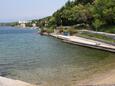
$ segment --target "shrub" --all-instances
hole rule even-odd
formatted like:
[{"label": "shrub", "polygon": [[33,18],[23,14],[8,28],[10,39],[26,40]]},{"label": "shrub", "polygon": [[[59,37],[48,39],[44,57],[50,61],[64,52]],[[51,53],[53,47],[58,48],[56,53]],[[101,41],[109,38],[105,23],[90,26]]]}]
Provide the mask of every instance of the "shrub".
[{"label": "shrub", "polygon": [[53,33],[55,31],[51,28],[49,28],[48,30],[47,28],[47,33]]},{"label": "shrub", "polygon": [[69,34],[72,35],[73,35],[77,33],[77,30],[72,28],[68,29]]}]

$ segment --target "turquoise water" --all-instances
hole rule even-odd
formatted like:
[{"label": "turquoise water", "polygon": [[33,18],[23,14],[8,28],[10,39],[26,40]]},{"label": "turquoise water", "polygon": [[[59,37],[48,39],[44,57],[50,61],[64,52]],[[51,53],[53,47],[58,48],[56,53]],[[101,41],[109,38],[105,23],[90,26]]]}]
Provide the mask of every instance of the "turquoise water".
[{"label": "turquoise water", "polygon": [[9,78],[22,80],[30,83],[39,84],[46,84],[50,86],[71,86],[80,80],[87,78],[91,75],[104,72],[114,68],[115,66],[115,53],[112,53],[95,49],[88,48],[75,45],[71,45],[66,43],[63,43],[62,41],[52,37],[44,36],[40,36],[37,32],[36,30],[22,29],[15,28],[9,27],[0,27],[0,75],[4,76]]}]

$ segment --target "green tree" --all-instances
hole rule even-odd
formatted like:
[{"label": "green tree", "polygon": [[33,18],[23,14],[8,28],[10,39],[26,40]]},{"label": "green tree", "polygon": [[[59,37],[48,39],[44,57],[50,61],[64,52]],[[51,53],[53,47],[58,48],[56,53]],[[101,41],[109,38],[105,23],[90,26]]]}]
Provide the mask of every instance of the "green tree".
[{"label": "green tree", "polygon": [[105,24],[105,22],[99,19],[95,19],[93,23],[93,27],[94,26],[96,31],[98,31],[98,28],[104,24]]},{"label": "green tree", "polygon": [[97,28],[97,27],[94,26],[97,26],[93,23],[96,23],[98,19],[98,23],[100,20],[102,22],[98,28],[102,26],[105,25],[112,25],[113,24],[114,26],[115,22],[115,0],[95,0],[94,4],[95,2],[94,6],[93,6],[91,11],[92,11],[94,19],[94,22],[92,22],[94,27]]},{"label": "green tree", "polygon": [[75,0],[75,4],[88,4],[88,3],[92,4],[95,0]]}]

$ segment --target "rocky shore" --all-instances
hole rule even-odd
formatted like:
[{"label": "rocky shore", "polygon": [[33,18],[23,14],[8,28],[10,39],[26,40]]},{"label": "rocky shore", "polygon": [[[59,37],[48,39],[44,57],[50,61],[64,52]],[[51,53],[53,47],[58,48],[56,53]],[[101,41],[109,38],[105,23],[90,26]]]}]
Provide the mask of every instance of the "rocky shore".
[{"label": "rocky shore", "polygon": [[35,86],[37,85],[33,85],[19,80],[7,79],[9,78],[1,77],[0,75],[0,86]]}]

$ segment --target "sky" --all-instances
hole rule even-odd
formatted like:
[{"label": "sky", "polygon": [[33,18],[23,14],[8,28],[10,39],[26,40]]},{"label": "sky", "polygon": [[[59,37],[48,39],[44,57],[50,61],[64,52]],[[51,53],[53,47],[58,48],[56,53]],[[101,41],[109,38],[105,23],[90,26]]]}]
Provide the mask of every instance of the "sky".
[{"label": "sky", "polygon": [[68,0],[0,0],[0,22],[11,22],[21,20],[26,20],[37,19],[52,15],[54,11],[55,12],[58,9],[62,7]]}]

